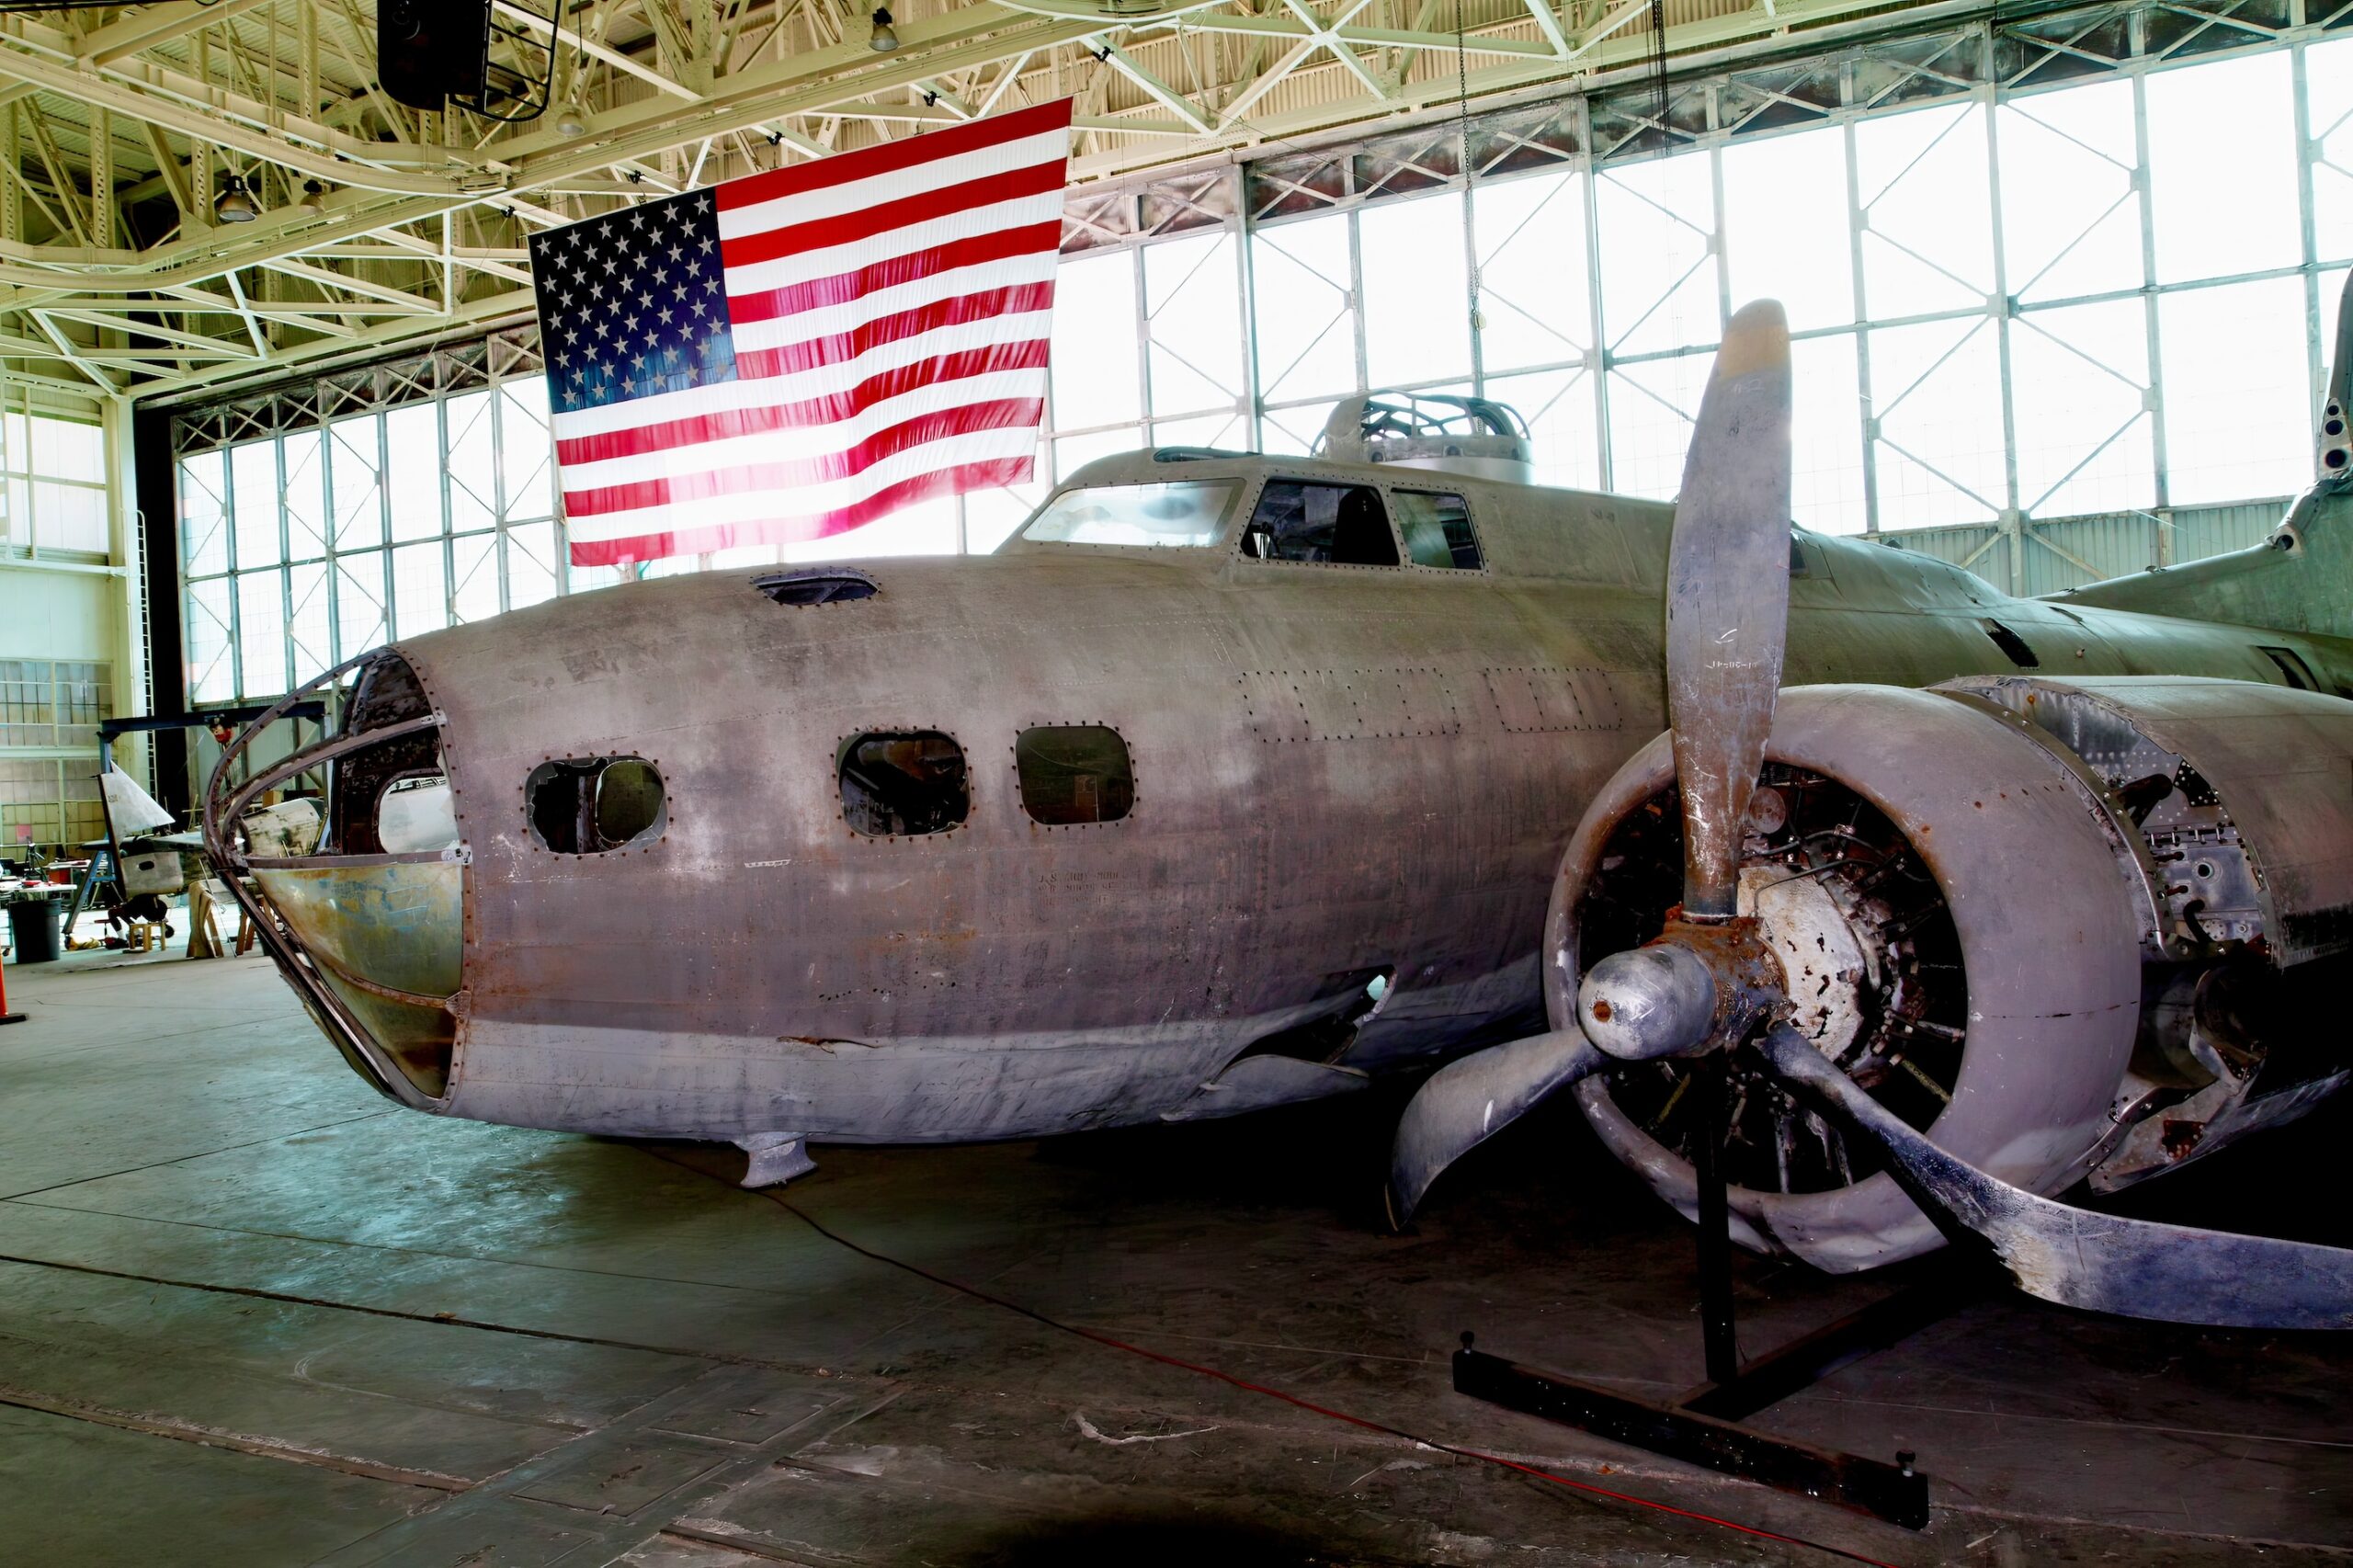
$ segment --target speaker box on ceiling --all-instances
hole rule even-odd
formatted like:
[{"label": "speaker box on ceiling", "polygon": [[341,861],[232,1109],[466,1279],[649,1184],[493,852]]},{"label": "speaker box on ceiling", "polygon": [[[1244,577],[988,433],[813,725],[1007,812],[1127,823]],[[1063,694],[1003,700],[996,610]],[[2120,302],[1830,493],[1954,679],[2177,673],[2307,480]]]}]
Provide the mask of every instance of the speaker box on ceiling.
[{"label": "speaker box on ceiling", "polygon": [[379,85],[395,101],[420,109],[439,110],[449,97],[480,101],[485,89],[491,15],[490,0],[380,0],[378,10]]}]

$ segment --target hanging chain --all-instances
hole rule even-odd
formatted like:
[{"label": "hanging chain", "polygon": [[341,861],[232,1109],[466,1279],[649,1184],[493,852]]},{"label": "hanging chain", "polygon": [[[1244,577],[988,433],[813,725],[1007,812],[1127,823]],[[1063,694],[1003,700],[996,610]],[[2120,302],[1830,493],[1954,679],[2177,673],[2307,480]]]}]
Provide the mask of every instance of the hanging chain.
[{"label": "hanging chain", "polygon": [[[1454,0],[1454,29],[1457,46],[1459,161],[1464,182],[1464,218],[1466,228],[1473,222],[1471,208],[1473,176],[1470,111],[1468,102],[1467,49],[1464,0]],[[1469,321],[1474,352],[1473,369],[1477,370],[1476,344],[1484,325],[1481,309],[1482,266],[1474,242],[1472,247],[1468,284]]]},{"label": "hanging chain", "polygon": [[1669,95],[1665,13],[1664,0],[1650,0],[1650,17],[1652,35],[1652,55],[1655,97],[1655,116],[1661,146],[1665,147],[1668,141],[1667,119],[1669,108]]}]

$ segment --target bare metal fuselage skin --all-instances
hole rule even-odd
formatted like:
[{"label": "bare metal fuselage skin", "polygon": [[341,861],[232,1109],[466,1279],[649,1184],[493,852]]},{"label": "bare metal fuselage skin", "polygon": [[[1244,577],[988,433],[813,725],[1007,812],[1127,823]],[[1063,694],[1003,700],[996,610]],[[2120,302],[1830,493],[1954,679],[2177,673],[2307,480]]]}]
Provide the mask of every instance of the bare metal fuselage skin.
[{"label": "bare metal fuselage skin", "polygon": [[[1665,727],[1659,665],[1668,506],[1379,468],[1239,458],[1167,463],[1141,453],[1093,464],[1075,485],[1235,477],[1243,488],[1218,548],[1143,550],[1012,542],[994,557],[870,562],[874,597],[804,608],[771,603],[742,571],[660,580],[576,597],[398,644],[446,722],[438,733],[465,851],[459,1026],[447,1094],[434,1098],[368,1053],[371,1077],[406,1105],[483,1120],[605,1133],[892,1142],[1040,1135],[1345,1090],[1372,1073],[1542,1028],[1537,958],[1552,875],[1585,805],[1624,759]],[[1955,566],[1872,543],[1799,535],[1786,680],[1915,685],[2018,667],[1987,631],[1996,619],[2055,675],[2187,674],[2282,684],[2267,647],[2292,649],[2327,681],[2353,673],[2345,641],[2006,597]],[[1487,565],[1480,572],[1245,560],[1235,539],[1264,480],[1287,475],[1455,491],[1466,495]],[[970,816],[949,833],[864,837],[846,823],[835,767],[845,740],[869,731],[944,731],[971,765]],[[552,853],[527,829],[525,780],[551,758],[644,756],[665,779],[667,824],[652,843],[598,855]],[[1137,801],[1125,820],[1052,828],[1032,822],[1016,791],[1015,735],[1039,724],[1107,724],[1130,746]],[[1338,1062],[1226,1072],[1253,1043],[1333,1009],[1336,992],[1382,968],[1395,980]]]}]

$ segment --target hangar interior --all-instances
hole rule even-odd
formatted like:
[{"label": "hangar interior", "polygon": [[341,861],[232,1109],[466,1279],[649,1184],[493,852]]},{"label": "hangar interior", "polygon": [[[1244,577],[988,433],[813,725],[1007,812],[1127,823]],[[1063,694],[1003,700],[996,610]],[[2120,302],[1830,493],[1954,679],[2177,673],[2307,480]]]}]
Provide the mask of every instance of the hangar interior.
[{"label": "hangar interior", "polygon": [[[1727,1266],[1747,1350],[1799,1336],[1909,1281],[1952,1292],[1943,1316],[1757,1416],[1778,1437],[1928,1471],[1935,1513],[1909,1531],[1458,1395],[1446,1370],[1458,1335],[1655,1400],[1702,1381],[1690,1228],[1560,1094],[1467,1157],[1404,1236],[1381,1234],[1379,1177],[1415,1078],[1248,1116],[929,1147],[817,1145],[815,1176],[739,1191],[749,1144],[420,1117],[369,1091],[272,961],[271,915],[198,856],[151,892],[126,833],[203,829],[208,795],[332,744],[341,710],[242,722],[373,650],[660,580],[875,562],[827,588],[1034,550],[1023,526],[1085,466],[1154,449],[1306,461],[1367,395],[1489,400],[1517,413],[1533,487],[1674,502],[1735,311],[1769,296],[1788,316],[1790,517],[1848,584],[1877,569],[2018,601],[2123,607],[2095,585],[2273,548],[2315,468],[2353,253],[2353,5],[2323,0],[489,0],[482,82],[430,109],[398,95],[379,50],[396,0],[0,6],[0,875],[9,911],[0,1074],[0,1557],[33,1562],[799,1564],[1088,1561],[1719,1562],[2336,1562],[2353,1546],[2342,1335],[2133,1321],[1945,1278],[1934,1256],[1853,1276],[1742,1251]],[[830,535],[578,564],[558,458],[563,380],[585,361],[535,313],[533,236],[702,190],[891,149],[1067,98],[1072,115],[1032,478],[915,500]],[[2337,1105],[2108,1204],[2124,1216],[2347,1246]],[[2246,679],[2353,698],[2325,616]],[[723,989],[775,955],[685,937],[648,914],[636,939]],[[1412,977],[1351,962],[1356,1012],[1285,1026],[1352,1039]],[[1120,805],[1025,823],[1100,827],[1154,795],[1155,756],[1120,742]],[[1023,724],[1101,727],[1044,689]],[[908,635],[900,660],[961,659],[975,642]],[[122,823],[105,769],[158,813]],[[974,683],[1049,678],[1011,659]]]}]

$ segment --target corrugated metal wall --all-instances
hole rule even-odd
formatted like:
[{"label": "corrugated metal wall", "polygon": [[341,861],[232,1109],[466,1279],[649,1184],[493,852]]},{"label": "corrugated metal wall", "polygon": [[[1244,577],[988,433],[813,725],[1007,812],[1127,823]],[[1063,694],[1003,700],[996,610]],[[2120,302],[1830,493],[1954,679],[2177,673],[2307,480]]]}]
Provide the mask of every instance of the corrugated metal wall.
[{"label": "corrugated metal wall", "polygon": [[2006,593],[2041,595],[2143,570],[2158,563],[2178,564],[2257,544],[2283,519],[2292,497],[2214,506],[2177,508],[2164,514],[2140,510],[2028,522],[2020,541],[1992,523],[1893,531],[1881,536],[1888,543],[1964,565]]}]

